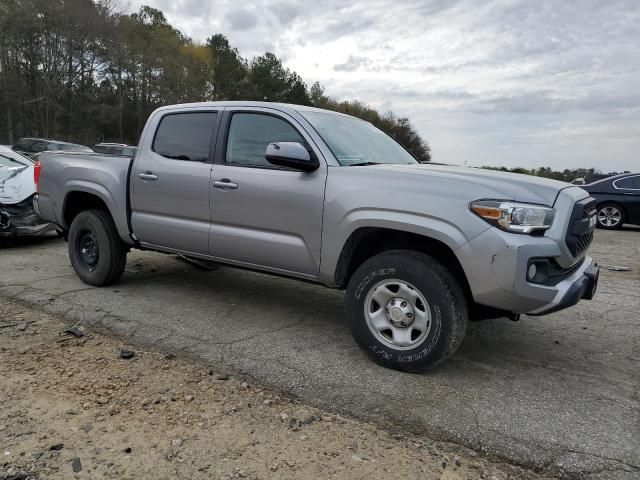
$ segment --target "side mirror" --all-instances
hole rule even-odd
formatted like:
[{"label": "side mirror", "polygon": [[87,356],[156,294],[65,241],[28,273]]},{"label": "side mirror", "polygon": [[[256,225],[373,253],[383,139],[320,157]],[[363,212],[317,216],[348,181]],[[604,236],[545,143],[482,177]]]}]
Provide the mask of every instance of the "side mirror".
[{"label": "side mirror", "polygon": [[303,145],[297,142],[277,142],[268,144],[265,154],[266,159],[272,164],[279,166],[286,167],[306,172],[310,172],[319,168],[319,162],[315,155],[310,153]]}]

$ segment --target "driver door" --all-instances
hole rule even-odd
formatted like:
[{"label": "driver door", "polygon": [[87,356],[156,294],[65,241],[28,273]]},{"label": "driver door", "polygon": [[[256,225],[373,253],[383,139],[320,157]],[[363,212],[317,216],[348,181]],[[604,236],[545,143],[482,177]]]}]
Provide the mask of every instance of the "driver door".
[{"label": "driver door", "polygon": [[316,153],[320,161],[320,168],[310,173],[272,165],[264,158],[267,145],[273,142],[299,142],[314,149],[314,143],[295,119],[284,113],[265,108],[233,108],[225,110],[212,172],[210,254],[215,257],[246,266],[311,277],[317,276],[319,271],[323,208],[327,167],[318,149]]}]

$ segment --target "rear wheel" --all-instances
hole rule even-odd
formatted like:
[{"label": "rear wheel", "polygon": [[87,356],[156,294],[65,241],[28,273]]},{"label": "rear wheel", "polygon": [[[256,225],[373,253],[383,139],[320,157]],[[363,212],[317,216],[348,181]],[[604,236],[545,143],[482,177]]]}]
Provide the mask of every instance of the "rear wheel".
[{"label": "rear wheel", "polygon": [[80,279],[91,285],[100,286],[108,285],[117,281],[123,273],[126,263],[127,250],[120,238],[110,214],[102,210],[89,210],[81,212],[74,218],[69,231],[68,244],[69,256],[73,267]]},{"label": "rear wheel", "polygon": [[458,349],[465,334],[468,314],[465,296],[459,284],[449,270],[432,258],[420,252],[397,250],[377,255],[364,262],[350,279],[345,298],[348,318],[353,336],[370,357],[383,366],[406,371],[420,371],[444,361]]},{"label": "rear wheel", "polygon": [[605,203],[598,206],[597,217],[598,227],[605,229],[617,229],[621,228],[625,220],[625,214],[623,209],[619,205],[612,203]]}]

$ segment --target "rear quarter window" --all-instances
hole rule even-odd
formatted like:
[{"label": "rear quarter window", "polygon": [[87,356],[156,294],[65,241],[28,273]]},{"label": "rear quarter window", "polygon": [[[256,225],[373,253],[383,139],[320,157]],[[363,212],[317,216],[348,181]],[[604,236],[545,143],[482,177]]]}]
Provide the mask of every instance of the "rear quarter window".
[{"label": "rear quarter window", "polygon": [[640,190],[640,175],[636,176],[624,178],[614,181],[614,187],[621,189]]}]

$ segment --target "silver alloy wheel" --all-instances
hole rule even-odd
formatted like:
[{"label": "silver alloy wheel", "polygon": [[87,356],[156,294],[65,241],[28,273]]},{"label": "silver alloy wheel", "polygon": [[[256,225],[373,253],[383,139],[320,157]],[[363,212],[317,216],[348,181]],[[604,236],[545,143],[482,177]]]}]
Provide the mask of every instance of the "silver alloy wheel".
[{"label": "silver alloy wheel", "polygon": [[368,327],[377,340],[393,349],[400,350],[411,350],[421,344],[428,335],[431,329],[432,320],[429,305],[422,294],[410,283],[395,279],[388,279],[379,282],[372,287],[367,294],[364,304],[364,312]]},{"label": "silver alloy wheel", "polygon": [[601,225],[608,227],[614,227],[618,225],[621,221],[622,217],[621,211],[617,208],[613,206],[608,206],[603,208],[598,211],[598,220]]}]

